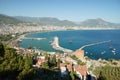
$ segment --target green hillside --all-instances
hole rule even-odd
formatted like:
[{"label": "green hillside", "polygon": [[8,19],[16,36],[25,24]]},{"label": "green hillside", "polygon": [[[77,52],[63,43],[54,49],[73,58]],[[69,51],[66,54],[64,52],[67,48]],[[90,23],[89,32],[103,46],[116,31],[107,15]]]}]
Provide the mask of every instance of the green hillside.
[{"label": "green hillside", "polygon": [[12,17],[6,15],[0,14],[0,24],[16,24],[21,23],[23,22]]}]

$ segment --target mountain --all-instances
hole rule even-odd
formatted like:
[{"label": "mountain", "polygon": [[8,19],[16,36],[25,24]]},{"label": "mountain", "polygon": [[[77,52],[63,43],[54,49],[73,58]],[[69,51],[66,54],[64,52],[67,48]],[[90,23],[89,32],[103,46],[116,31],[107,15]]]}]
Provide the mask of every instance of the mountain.
[{"label": "mountain", "polygon": [[28,17],[18,16],[13,17],[15,18],[22,21],[28,22],[32,22],[42,24],[48,25],[61,26],[75,26],[78,25],[74,23],[74,22],[66,20],[60,20],[56,18],[46,17]]},{"label": "mountain", "polygon": [[[13,17],[1,14],[0,15],[0,25],[3,24],[14,24],[23,23],[23,22],[26,23],[34,23],[42,25],[46,25],[61,26],[68,26],[66,27],[73,26],[85,27],[90,28],[114,28],[118,29],[119,28],[120,30],[120,24],[117,24],[105,21],[105,20],[99,18],[95,19],[88,19],[79,23],[80,24],[67,20],[60,20],[56,18],[46,17],[29,17],[17,16],[13,16]],[[22,24],[24,25],[26,24]]]},{"label": "mountain", "polygon": [[6,15],[0,14],[0,24],[16,24],[21,23],[23,22],[19,20],[12,17]]},{"label": "mountain", "polygon": [[108,22],[100,18],[96,18],[98,19],[88,19],[80,23],[79,25],[89,27],[115,27],[120,26],[120,25],[114,23]]}]

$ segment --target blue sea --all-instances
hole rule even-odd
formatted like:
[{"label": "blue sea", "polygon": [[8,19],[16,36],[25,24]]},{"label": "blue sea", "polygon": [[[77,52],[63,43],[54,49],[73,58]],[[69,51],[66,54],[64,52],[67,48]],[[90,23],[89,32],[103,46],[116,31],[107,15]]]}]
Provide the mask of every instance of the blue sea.
[{"label": "blue sea", "polygon": [[[73,50],[74,50],[74,51],[87,44],[95,43],[98,42],[111,40],[111,42],[106,43],[98,45],[91,46],[87,47],[84,48],[85,52],[85,56],[87,56],[93,59],[100,59],[98,58],[107,59],[111,59],[109,58],[118,59],[116,60],[120,59],[120,30],[72,30],[68,31],[58,31],[48,32],[44,32],[34,33],[26,35],[26,37],[35,38],[47,38],[43,40],[30,40],[26,39],[22,40],[22,43],[21,41],[20,46],[24,48],[28,48],[30,46],[35,47],[42,50],[51,52],[58,51],[54,49],[53,49],[51,45],[50,44],[51,41],[53,41],[54,37],[57,36],[59,37],[59,42],[60,46]],[[71,41],[71,43],[68,42]]]}]

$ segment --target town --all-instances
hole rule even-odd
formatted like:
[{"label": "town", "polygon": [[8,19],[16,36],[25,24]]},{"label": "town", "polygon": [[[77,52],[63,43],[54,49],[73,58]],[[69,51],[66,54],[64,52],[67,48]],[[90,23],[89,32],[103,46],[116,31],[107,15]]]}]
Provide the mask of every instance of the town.
[{"label": "town", "polygon": [[[52,68],[53,71],[57,71],[61,77],[61,78],[65,78],[69,75],[71,76],[72,80],[95,80],[97,79],[95,74],[93,72],[97,67],[101,66],[105,66],[109,64],[112,66],[120,66],[120,62],[119,61],[113,61],[112,63],[112,65],[109,61],[100,59],[98,60],[93,60],[89,58],[86,56],[84,56],[85,52],[85,51],[81,49],[75,50],[77,51],[73,51],[60,47],[59,45],[59,41],[58,37],[55,37],[53,42],[50,44],[56,49],[61,50],[65,53],[53,52],[48,52],[29,46],[27,49],[21,48],[18,46],[19,42],[18,41],[14,42],[16,41],[11,42],[11,48],[12,46],[15,50],[16,48],[16,52],[21,55],[24,56],[34,55],[35,56],[34,59],[33,67],[37,69],[48,69]],[[19,40],[19,39],[20,38],[16,39]],[[113,62],[115,63],[114,65]],[[69,78],[68,80],[70,80]]]},{"label": "town", "polygon": [[[34,56],[34,60],[33,58],[34,63],[32,63],[32,66],[36,69],[46,69],[54,71],[58,73],[57,75],[53,75],[53,77],[57,78],[56,77],[67,80],[97,80],[98,76],[94,73],[97,67],[102,66],[100,67],[104,66],[108,65],[108,64],[114,67],[115,66],[120,66],[120,62],[116,60],[112,60],[112,63],[111,60],[106,60],[102,59],[94,60],[91,59],[86,56],[84,56],[86,52],[84,51],[84,47],[89,45],[86,45],[82,47],[81,48],[74,51],[64,48],[60,46],[59,45],[59,40],[57,36],[53,38],[55,39],[54,40],[51,44],[51,45],[54,49],[63,51],[65,53],[55,52],[48,52],[41,50],[38,49],[31,46],[25,49],[20,47],[19,44],[22,39],[28,39],[35,40],[33,39],[41,40],[45,38],[29,38],[25,37],[25,35],[33,32],[53,31],[62,30],[78,30],[78,27],[63,27],[49,26],[40,26],[36,28],[36,26],[22,26],[23,24],[16,26],[18,27],[11,25],[13,26],[5,27],[5,26],[1,28],[0,27],[0,31],[1,35],[10,35],[11,37],[12,38],[7,40],[9,41],[1,41],[6,44],[7,44],[12,48],[16,49],[17,54],[19,54],[24,57],[25,56]],[[111,42],[109,41],[103,41],[95,44],[100,44],[108,42]],[[90,44],[90,45],[90,47],[92,45],[94,44]],[[80,27],[79,29],[81,29]]]}]

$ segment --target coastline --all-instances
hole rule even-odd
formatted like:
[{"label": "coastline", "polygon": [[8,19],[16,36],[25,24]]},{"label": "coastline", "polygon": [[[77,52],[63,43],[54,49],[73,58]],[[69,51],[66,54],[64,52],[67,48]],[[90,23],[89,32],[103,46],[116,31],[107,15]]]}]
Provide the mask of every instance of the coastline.
[{"label": "coastline", "polygon": [[[67,32],[72,31],[83,31],[84,33],[84,30],[59,30],[60,31],[64,32],[65,31],[69,31]],[[53,46],[52,47],[47,39],[49,46],[51,46],[52,50],[54,47],[54,51],[57,50],[59,50],[57,47]],[[56,32],[56,30],[52,30],[54,31],[42,31],[42,32],[46,33],[47,32]],[[25,35],[31,34],[35,34],[36,32],[35,33],[33,32],[29,33],[22,34],[24,35],[27,36]],[[41,31],[39,32],[36,33],[41,33]],[[60,47],[62,47],[61,45],[60,43]],[[53,40],[54,35],[52,38]],[[116,30],[113,31],[116,32]],[[61,50],[63,48],[59,49]],[[44,51],[46,50],[44,49],[43,49]],[[88,29],[87,31],[89,31]],[[38,37],[40,37],[39,35]],[[93,41],[92,43],[94,43]],[[43,43],[42,45],[44,45]],[[66,48],[65,46],[64,48]],[[51,49],[50,51],[52,51]],[[100,32],[101,32],[101,31],[100,30]],[[109,32],[109,31],[108,30],[108,32]],[[107,40],[107,39],[106,38],[106,40]],[[51,41],[51,40],[50,39],[50,41]],[[39,44],[39,43],[38,42],[38,44]],[[80,47],[81,47],[81,46],[80,45]],[[113,45],[113,47],[114,47],[114,46]],[[41,48],[42,48],[42,47],[41,46]],[[48,49],[48,51],[49,51],[49,50]],[[87,50],[87,52],[88,52],[88,51]],[[112,54],[112,53],[111,52],[111,54]],[[58,30],[57,30],[57,31],[58,31]]]}]

